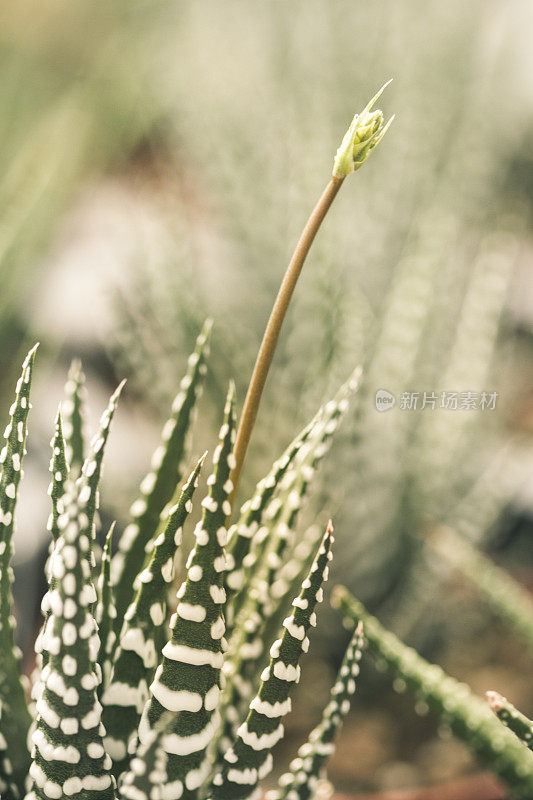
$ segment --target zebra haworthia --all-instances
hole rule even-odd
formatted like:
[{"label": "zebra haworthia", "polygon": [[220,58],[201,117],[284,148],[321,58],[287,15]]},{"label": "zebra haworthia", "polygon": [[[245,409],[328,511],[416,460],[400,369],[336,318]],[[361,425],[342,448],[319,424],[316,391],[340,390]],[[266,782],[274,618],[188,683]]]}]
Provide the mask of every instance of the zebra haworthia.
[{"label": "zebra haworthia", "polygon": [[187,578],[177,592],[178,606],[171,622],[171,637],[163,649],[163,660],[156,673],[139,727],[140,744],[146,744],[151,732],[166,711],[175,712],[175,720],[161,742],[168,755],[166,797],[170,800],[193,800],[210,774],[211,764],[207,752],[218,725],[217,709],[220,692],[220,676],[223,659],[225,625],[223,611],[225,602],[224,575],[226,567],[225,547],[227,536],[225,521],[230,511],[228,498],[233,488],[228,476],[234,464],[233,448],[235,439],[234,414],[234,390],[231,384],[227,399],[218,445],[213,456],[214,470],[208,481],[209,493],[202,503],[203,515],[195,531],[195,543],[187,562]]},{"label": "zebra haworthia", "polygon": [[14,516],[22,470],[27,433],[27,419],[30,406],[30,388],[37,344],[27,355],[22,366],[22,372],[17,384],[15,400],[10,410],[10,419],[4,433],[5,444],[0,453],[1,472],[0,479],[0,706],[2,715],[0,745],[0,792],[3,800],[16,800],[18,793],[17,788],[27,773],[30,764],[25,742],[31,719],[26,704],[24,690],[20,679],[19,652],[14,643],[14,618],[12,614],[12,598],[11,594],[12,570],[10,565],[13,549]]},{"label": "zebra haworthia", "polygon": [[47,605],[50,611],[42,638],[42,646],[47,655],[46,665],[42,672],[42,691],[36,705],[37,717],[32,735],[33,751],[30,772],[32,787],[26,800],[46,800],[68,796],[76,800],[85,800],[93,792],[98,793],[99,800],[114,800],[114,781],[110,772],[111,760],[105,753],[102,739],[101,708],[97,698],[97,688],[102,676],[97,661],[100,643],[91,608],[97,597],[91,578],[91,544],[86,509],[87,497],[82,495],[83,485],[70,485],[63,500],[64,511],[58,521],[60,532],[51,557],[50,572],[55,582],[48,592]]},{"label": "zebra haworthia", "polygon": [[103,720],[107,735],[105,741],[106,748],[112,757],[117,775],[126,768],[130,742],[134,743],[140,716],[148,697],[148,686],[153,677],[166,636],[167,604],[167,590],[174,577],[174,560],[177,549],[181,543],[183,526],[192,507],[192,496],[197,486],[201,468],[205,457],[205,453],[183,487],[178,503],[170,510],[165,529],[155,541],[151,557],[146,568],[141,572],[136,580],[136,595],[125,616],[109,679],[106,683],[102,699],[104,710]]},{"label": "zebra haworthia", "polygon": [[333,530],[330,522],[307,578],[303,582],[300,594],[293,602],[293,613],[283,621],[283,636],[273,644],[271,650],[271,660],[261,676],[262,683],[257,694],[251,703],[247,718],[239,728],[235,742],[225,753],[222,771],[214,777],[212,788],[212,800],[242,800],[259,797],[261,792],[258,784],[272,769],[272,748],[283,737],[284,729],[280,720],[290,709],[290,694],[292,686],[299,680],[300,672],[299,659],[309,648],[308,629],[316,624],[315,606],[322,598],[323,591],[322,586],[328,576],[329,568],[328,563],[332,556]]},{"label": "zebra haworthia", "polygon": [[141,571],[146,559],[146,550],[155,534],[162,511],[171,500],[182,475],[187,435],[189,431],[196,402],[202,388],[202,383],[205,373],[211,322],[207,321],[198,337],[195,350],[188,359],[188,370],[181,382],[180,390],[173,402],[172,413],[163,428],[161,441],[152,458],[151,469],[142,482],[139,496],[130,509],[132,520],[123,533],[118,544],[119,548],[113,559],[112,574],[115,591],[118,619],[122,619],[131,598],[131,587],[136,576]]},{"label": "zebra haworthia", "polygon": [[65,388],[65,398],[62,404],[62,410],[64,425],[64,433],[67,459],[74,479],[81,471],[85,457],[85,403],[86,399],[85,378],[81,362],[76,358],[71,364]]},{"label": "zebra haworthia", "polygon": [[298,751],[298,757],[291,762],[289,771],[279,778],[279,789],[267,794],[267,800],[308,800],[316,794],[317,785],[326,762],[335,750],[335,739],[350,708],[351,700],[356,688],[356,678],[359,673],[359,663],[361,658],[364,639],[362,622],[357,625],[348,646],[340,668],[330,694],[330,701],[324,710],[321,722],[311,733],[307,741]]}]

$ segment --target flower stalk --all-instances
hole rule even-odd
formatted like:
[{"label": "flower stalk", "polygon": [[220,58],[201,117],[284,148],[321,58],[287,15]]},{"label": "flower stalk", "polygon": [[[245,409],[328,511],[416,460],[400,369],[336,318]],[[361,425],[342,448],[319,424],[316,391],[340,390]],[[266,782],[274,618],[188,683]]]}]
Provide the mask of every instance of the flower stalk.
[{"label": "flower stalk", "polygon": [[380,110],[371,111],[373,105],[388,85],[389,81],[376,94],[361,113],[355,115],[344,137],[335,157],[332,175],[310,216],[299,239],[283,279],[266,327],[256,360],[247,392],[238,428],[235,450],[235,465],[231,474],[233,489],[230,499],[232,505],[236,494],[252,432],[256,419],[261,399],[286,313],[304,264],[317,233],[342,185],[345,177],[360,168],[387,131],[394,117],[385,124],[383,114]]}]

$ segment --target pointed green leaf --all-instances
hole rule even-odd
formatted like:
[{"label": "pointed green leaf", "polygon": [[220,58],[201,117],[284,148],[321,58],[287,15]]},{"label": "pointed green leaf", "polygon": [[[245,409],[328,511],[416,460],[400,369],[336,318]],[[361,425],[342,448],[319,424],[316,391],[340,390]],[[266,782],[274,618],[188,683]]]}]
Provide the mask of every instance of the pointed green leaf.
[{"label": "pointed green leaf", "polygon": [[111,760],[105,753],[102,739],[101,708],[97,698],[97,687],[102,677],[96,660],[100,645],[95,621],[90,610],[96,599],[96,593],[91,580],[91,543],[86,511],[87,499],[82,482],[74,486],[70,484],[63,500],[64,511],[58,522],[60,533],[51,558],[51,573],[56,585],[48,591],[45,605],[51,610],[42,639],[43,651],[47,652],[47,663],[42,672],[43,689],[37,704],[37,719],[32,735],[33,750],[30,771],[32,787],[27,800],[68,800],[84,800],[93,796],[103,800],[114,800],[114,780],[110,772]]},{"label": "pointed green leaf", "polygon": [[[98,430],[91,440],[89,452],[83,464],[80,477],[78,479],[80,486],[80,497],[85,507],[85,513],[87,517],[87,530],[93,545],[96,533],[95,516],[99,506],[99,484],[102,472],[103,458],[112,420],[123,388],[127,381],[123,380],[112,395],[106,408],[101,417]],[[94,552],[92,559],[94,569]]]},{"label": "pointed green leaf", "polygon": [[195,798],[211,772],[211,760],[206,754],[218,727],[217,709],[220,692],[220,675],[223,659],[225,623],[222,610],[225,602],[224,575],[226,560],[224,549],[227,537],[225,521],[230,509],[228,497],[233,489],[229,476],[233,463],[233,450],[235,435],[233,407],[235,390],[230,386],[219,443],[213,456],[214,472],[208,479],[209,495],[203,500],[204,514],[195,531],[196,542],[187,562],[187,578],[178,591],[178,606],[171,622],[171,638],[163,650],[163,661],[157,670],[150,691],[150,698],[144,710],[139,729],[139,737],[142,744],[146,744],[148,735],[166,710],[178,712],[169,732],[163,739],[163,746],[168,755],[168,773],[167,796],[189,800]]},{"label": "pointed green leaf", "polygon": [[243,800],[257,797],[261,794],[258,784],[272,769],[272,748],[283,737],[284,729],[280,720],[290,709],[290,692],[293,684],[299,680],[300,672],[299,661],[303,652],[307,652],[309,642],[307,635],[309,628],[316,624],[315,606],[322,598],[322,585],[328,576],[328,563],[332,555],[333,529],[330,522],[308,576],[303,583],[299,596],[293,601],[293,613],[283,621],[283,636],[272,645],[270,665],[263,671],[260,689],[250,705],[250,710],[244,723],[239,727],[234,745],[225,753],[222,772],[215,776],[212,788],[212,797],[216,800]]},{"label": "pointed green leaf", "polygon": [[27,432],[27,418],[30,406],[30,390],[36,347],[31,349],[23,363],[21,376],[17,384],[15,401],[10,410],[10,421],[4,433],[5,443],[0,455],[2,470],[0,478],[0,702],[2,717],[2,736],[0,740],[0,791],[4,800],[12,800],[22,788],[29,764],[29,757],[26,742],[30,721],[24,690],[20,679],[19,654],[14,644],[14,619],[12,615],[12,603],[11,590],[12,574],[11,561],[13,550],[12,540],[14,527],[14,517],[19,485],[22,475],[22,468]]},{"label": "pointed green leaf", "polygon": [[489,706],[501,722],[515,734],[531,750],[533,750],[533,722],[512,705],[507,699],[497,692],[489,691],[486,696]]},{"label": "pointed green leaf", "polygon": [[139,746],[128,770],[121,778],[119,790],[119,797],[128,800],[162,800],[167,797],[166,789],[168,785],[168,773],[167,768],[168,756],[163,747],[163,738],[172,721],[173,714],[164,714],[156,728],[150,731],[146,739],[146,743]]},{"label": "pointed green leaf", "polygon": [[51,481],[48,492],[52,502],[52,509],[47,526],[51,533],[53,542],[57,539],[58,533],[57,521],[62,511],[60,504],[61,499],[64,495],[66,482],[68,475],[68,468],[65,451],[65,445],[62,427],[62,419],[60,410],[58,410],[55,421],[55,429],[54,436],[50,443],[52,450],[52,454],[50,462]]},{"label": "pointed green leaf", "polygon": [[66,397],[62,404],[64,423],[64,434],[66,442],[67,459],[74,478],[80,474],[85,457],[85,437],[84,433],[85,423],[85,403],[86,397],[85,382],[86,378],[79,360],[75,359],[71,363],[65,388]]},{"label": "pointed green leaf", "polygon": [[124,613],[132,598],[132,583],[141,570],[146,559],[146,550],[155,534],[162,511],[171,500],[183,473],[182,461],[186,450],[186,440],[191,423],[196,401],[202,389],[202,381],[206,371],[206,362],[211,322],[207,321],[197,340],[196,348],[189,358],[187,373],[181,382],[180,390],[173,403],[172,412],[163,429],[161,443],[152,457],[152,468],[141,484],[139,497],[131,506],[132,521],[125,530],[119,542],[119,550],[113,560],[113,580],[116,587],[116,599],[118,619],[122,619]]},{"label": "pointed green leaf", "polygon": [[[235,582],[241,582],[245,589],[235,594],[231,603],[231,614],[235,620],[250,597],[249,583],[272,585],[277,569],[297,520],[311,481],[322,460],[328,451],[334,434],[348,409],[350,397],[358,388],[361,371],[359,366],[341,387],[333,398],[321,407],[310,424],[310,430],[304,429],[306,433],[305,439],[276,487],[277,492],[262,512],[262,519],[252,525],[252,539],[244,563],[244,578],[240,577]],[[251,607],[248,613],[255,619],[255,609]],[[236,579],[227,577],[228,585]],[[238,652],[232,647],[232,653]],[[262,569],[261,577],[257,576]]]},{"label": "pointed green leaf", "polygon": [[165,530],[155,541],[151,557],[146,569],[136,578],[136,596],[126,613],[113,663],[112,674],[106,682],[102,700],[104,708],[103,719],[107,734],[105,741],[106,749],[113,759],[117,776],[126,768],[130,741],[135,737],[141,713],[148,698],[148,687],[160,658],[161,651],[166,639],[167,599],[168,587],[174,576],[174,562],[176,551],[181,543],[183,526],[191,509],[192,497],[198,482],[200,471],[205,457],[205,453],[183,487],[178,503],[170,510]]},{"label": "pointed green leaf", "polygon": [[[62,505],[68,474],[68,467],[65,456],[65,445],[62,430],[61,413],[58,409],[55,422],[55,432],[50,444],[52,451],[50,462],[51,481],[48,492],[51,499],[52,508],[47,525],[52,537],[49,547],[49,555],[45,567],[45,572],[49,585],[55,584],[55,580],[50,573],[50,561],[54,546],[59,534],[58,519],[64,510]],[[42,670],[46,663],[47,654],[42,652],[42,639],[47,620],[50,613],[49,607],[43,614],[44,619],[34,645],[36,660],[35,670],[32,674],[32,681],[31,696],[33,701],[38,701],[42,688],[42,683],[40,678]]]},{"label": "pointed green leaf", "polygon": [[383,628],[344,587],[336,587],[333,602],[345,614],[349,625],[363,621],[366,639],[370,648],[386,665],[393,674],[399,677],[416,695],[456,736],[464,741],[475,755],[512,788],[516,796],[525,799],[533,796],[533,754],[508,730],[493,715],[485,702],[473,694],[467,686],[450,677],[438,666],[429,663],[400,641],[390,632]]},{"label": "pointed green leaf", "polygon": [[312,731],[306,743],[300,747],[297,758],[290,763],[290,771],[280,777],[278,790],[267,794],[268,800],[308,800],[315,795],[318,782],[325,764],[335,750],[335,741],[344,719],[350,708],[351,700],[356,688],[355,680],[359,672],[359,666],[364,640],[362,623],[359,623],[348,646],[330,695],[330,700],[324,711],[320,724]]},{"label": "pointed green leaf", "polygon": [[316,416],[311,423],[304,428],[298,436],[287,448],[280,458],[273,465],[268,475],[257,484],[253,497],[244,503],[240,510],[240,517],[238,522],[230,527],[228,534],[228,554],[233,568],[228,573],[226,581],[226,588],[229,603],[232,594],[243,587],[244,579],[243,563],[250,549],[251,540],[259,528],[264,511],[284,476],[307,439],[316,422]]},{"label": "pointed green leaf", "polygon": [[468,543],[465,539],[458,536],[449,528],[439,527],[430,538],[429,543],[476,587],[496,614],[508,622],[523,641],[533,652],[533,600],[529,592],[506,572],[495,564],[484,554]]},{"label": "pointed green leaf", "polygon": [[114,645],[115,635],[114,631],[116,612],[113,589],[110,576],[111,569],[112,541],[117,522],[113,521],[107,533],[102,554],[100,572],[97,585],[97,603],[95,614],[100,642],[100,648],[98,662],[102,671],[102,680],[99,686],[99,698],[108,681],[111,668],[111,662]]},{"label": "pointed green leaf", "polygon": [[[262,665],[270,631],[265,632],[265,625],[276,630],[280,620],[276,613],[290,596],[293,584],[283,567],[288,565],[286,555],[309,484],[328,449],[333,435],[347,410],[350,395],[357,388],[360,371],[358,368],[332,399],[321,408],[312,422],[304,443],[298,449],[297,457],[289,466],[278,489],[278,496],[274,497],[265,510],[262,528],[253,527],[255,537],[245,562],[245,589],[233,597],[231,612],[237,616],[230,631],[228,656],[225,669],[233,675],[238,674],[240,679],[229,684],[222,698],[223,733],[220,745],[223,751],[228,740],[233,739],[237,725],[248,705],[258,671]],[[307,552],[306,548],[301,556],[301,563],[297,563],[298,552],[293,553],[290,562],[293,575],[298,573]],[[229,576],[226,583],[232,583]]]}]

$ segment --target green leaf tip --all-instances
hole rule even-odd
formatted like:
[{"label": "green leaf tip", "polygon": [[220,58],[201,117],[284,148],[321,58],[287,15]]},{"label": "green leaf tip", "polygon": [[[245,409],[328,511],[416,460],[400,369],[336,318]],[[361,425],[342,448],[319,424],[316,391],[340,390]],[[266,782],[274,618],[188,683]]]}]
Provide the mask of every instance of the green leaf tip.
[{"label": "green leaf tip", "polygon": [[82,364],[79,359],[75,359],[71,362],[65,387],[65,398],[62,404],[62,408],[64,419],[64,430],[67,458],[70,468],[75,475],[80,473],[85,457],[85,405],[86,395],[85,384],[86,378],[82,368]]},{"label": "green leaf tip", "polygon": [[529,749],[533,751],[533,722],[516,708],[503,696],[497,692],[493,691],[487,691],[486,697],[489,707],[503,724],[517,736]]},{"label": "green leaf tip", "polygon": [[57,538],[58,534],[57,520],[62,511],[61,504],[61,500],[65,492],[65,487],[69,472],[66,457],[66,452],[63,429],[61,410],[58,409],[55,421],[54,435],[50,443],[52,454],[50,461],[50,466],[51,480],[48,491],[50,497],[52,502],[52,510],[48,520],[47,527],[52,536],[51,547]]},{"label": "green leaf tip", "polygon": [[317,794],[317,788],[324,766],[335,750],[335,739],[351,706],[351,699],[356,689],[356,679],[359,674],[359,665],[364,643],[363,623],[359,622],[348,645],[330,694],[330,700],[323,713],[320,723],[310,734],[306,743],[299,748],[298,757],[291,762],[289,772],[283,774],[278,780],[278,789],[267,794],[267,800],[308,800]]},{"label": "green leaf tip", "polygon": [[20,677],[19,652],[14,643],[14,621],[11,591],[12,576],[11,561],[13,550],[13,538],[15,514],[19,488],[22,477],[22,464],[26,452],[27,420],[30,407],[30,393],[34,361],[38,343],[29,352],[23,362],[21,375],[17,382],[15,400],[10,409],[10,419],[4,433],[5,444],[0,453],[0,673],[0,705],[2,717],[1,724],[2,737],[0,741],[0,793],[3,800],[11,800],[18,796],[29,766],[29,755],[25,744],[30,718],[23,687]]},{"label": "green leaf tip", "polygon": [[341,179],[360,168],[372,151],[382,139],[393,121],[394,115],[385,124],[382,110],[371,110],[373,105],[381,95],[386,87],[391,83],[392,79],[385,83],[369,102],[362,112],[355,115],[336,153],[332,174],[336,179]]},{"label": "green leaf tip", "polygon": [[207,368],[206,362],[209,352],[209,337],[212,323],[208,320],[204,325],[196,341],[196,347],[189,357],[187,371],[180,383],[180,388],[173,402],[171,414],[163,427],[160,443],[153,454],[150,469],[141,483],[139,495],[130,508],[131,520],[119,540],[117,553],[113,557],[112,569],[118,618],[122,619],[125,612],[132,599],[132,585],[136,575],[140,572],[153,543],[153,539],[157,532],[161,513],[171,500],[182,477],[184,457],[187,449],[188,434],[193,422],[195,408],[202,391]]}]

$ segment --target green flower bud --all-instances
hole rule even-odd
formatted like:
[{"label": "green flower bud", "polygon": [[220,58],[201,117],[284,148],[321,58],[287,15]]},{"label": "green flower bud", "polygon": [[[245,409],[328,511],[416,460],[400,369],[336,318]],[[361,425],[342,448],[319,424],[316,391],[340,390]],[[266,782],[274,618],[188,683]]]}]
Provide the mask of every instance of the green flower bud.
[{"label": "green flower bud", "polygon": [[370,111],[373,105],[391,81],[389,81],[373,97],[362,112],[355,115],[345,135],[334,159],[333,176],[341,179],[360,168],[371,152],[382,139],[393,120],[393,115],[385,125],[382,110]]}]

